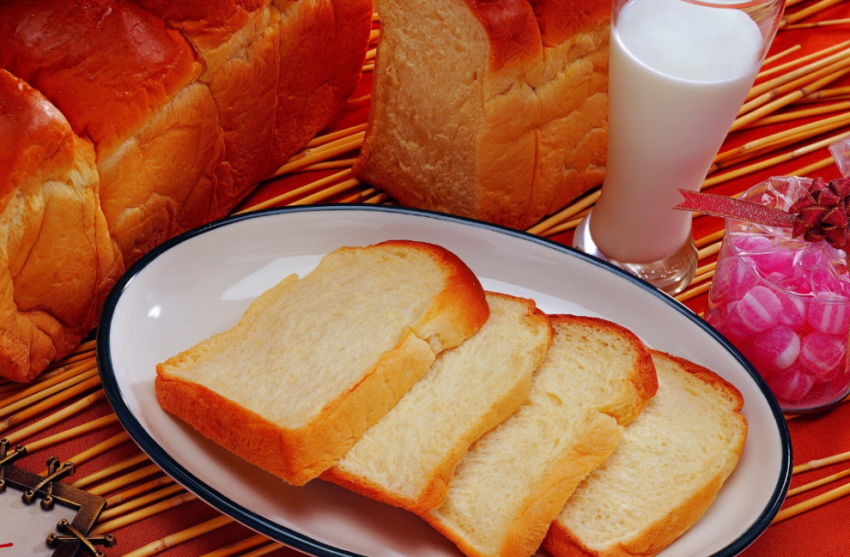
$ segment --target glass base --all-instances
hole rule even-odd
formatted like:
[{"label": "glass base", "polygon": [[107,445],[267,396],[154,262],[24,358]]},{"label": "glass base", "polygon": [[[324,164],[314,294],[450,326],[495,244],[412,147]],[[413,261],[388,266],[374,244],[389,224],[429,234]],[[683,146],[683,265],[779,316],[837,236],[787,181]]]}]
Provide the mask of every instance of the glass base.
[{"label": "glass base", "polygon": [[589,222],[593,212],[583,219],[576,229],[572,246],[588,254],[608,262],[652,284],[661,290],[671,295],[677,294],[684,290],[693,278],[698,262],[698,255],[696,246],[691,239],[680,250],[659,261],[647,263],[631,263],[614,260],[601,252],[594,242],[590,233]]}]

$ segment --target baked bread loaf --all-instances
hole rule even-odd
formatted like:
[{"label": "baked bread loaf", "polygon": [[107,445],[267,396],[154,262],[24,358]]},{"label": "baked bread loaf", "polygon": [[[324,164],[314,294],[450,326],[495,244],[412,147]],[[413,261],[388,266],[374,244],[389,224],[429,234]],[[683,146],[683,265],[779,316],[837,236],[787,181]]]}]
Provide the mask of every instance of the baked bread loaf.
[{"label": "baked bread loaf", "polygon": [[533,377],[529,399],[508,419],[478,440],[458,465],[445,502],[424,518],[471,557],[528,557],[536,551],[548,529],[579,482],[613,452],[622,434],[623,426],[636,417],[657,389],[655,371],[649,351],[632,332],[602,319],[562,315],[549,317],[555,333],[543,363]]},{"label": "baked bread loaf", "polygon": [[115,281],[116,259],[98,199],[98,175],[95,165],[95,150],[90,142],[77,136],[61,113],[35,89],[0,68],[0,287],[2,294],[0,305],[0,374],[20,381],[29,380],[58,353],[69,353],[96,323],[104,287]]},{"label": "baked bread loaf", "polygon": [[361,154],[353,168],[356,175],[388,192],[403,204],[462,215],[524,229],[604,180],[607,138],[607,76],[610,3],[599,0],[499,0],[484,2],[473,0],[378,0],[375,5],[383,24],[375,65],[369,124]]},{"label": "baked bread loaf", "polygon": [[[20,381],[32,378],[52,359],[62,358],[92,328],[94,321],[77,317],[91,314],[90,300],[78,295],[58,297],[56,283],[78,282],[80,288],[105,294],[123,270],[156,245],[181,232],[225,215],[276,165],[289,157],[332,120],[356,87],[367,47],[372,15],[371,0],[232,0],[169,2],[162,0],[12,0],[0,3],[0,67],[38,91],[64,119],[77,140],[94,148],[96,196],[87,206],[106,226],[115,256],[108,273],[72,275],[76,267],[97,268],[106,254],[96,256],[91,243],[63,241],[56,232],[75,223],[61,220],[37,232],[43,245],[62,241],[65,252],[29,262],[29,280],[23,280],[13,267],[6,298],[15,302],[0,308],[0,361],[15,361],[14,365],[0,368],[1,375]],[[38,208],[25,208],[6,221],[19,229],[4,231],[13,236],[41,222]],[[13,154],[41,148],[45,141],[36,134],[16,134],[3,140],[15,139]],[[2,182],[0,190],[12,191],[13,182]],[[103,295],[96,301],[92,315],[97,316]],[[77,266],[62,263],[76,256]],[[53,288],[53,294],[45,298],[44,291]],[[34,321],[35,307],[41,316]]]},{"label": "baked bread loaf", "polygon": [[367,496],[422,514],[439,505],[445,497],[457,464],[474,441],[508,417],[527,399],[533,371],[539,366],[549,346],[552,334],[547,316],[536,309],[533,301],[500,294],[487,293],[490,317],[480,331],[456,348],[442,352],[428,371],[385,417],[376,424],[331,468],[321,477]]},{"label": "baked bread loaf", "polygon": [[318,267],[301,280],[293,274],[255,300],[238,324],[157,366],[156,391],[160,405],[230,451],[295,485],[302,485],[331,466],[373,425],[387,413],[430,366],[436,354],[457,345],[481,328],[489,314],[484,292],[472,272],[453,254],[435,245],[396,240],[365,248],[341,248],[324,257]]},{"label": "baked bread loaf", "polygon": [[692,526],[709,507],[723,483],[734,469],[743,450],[747,432],[747,423],[741,412],[744,400],[735,388],[712,372],[683,359],[653,351],[659,386],[656,396],[648,402],[642,413],[628,426],[615,452],[582,482],[552,525],[542,546],[556,557],[627,557],[656,555]]}]

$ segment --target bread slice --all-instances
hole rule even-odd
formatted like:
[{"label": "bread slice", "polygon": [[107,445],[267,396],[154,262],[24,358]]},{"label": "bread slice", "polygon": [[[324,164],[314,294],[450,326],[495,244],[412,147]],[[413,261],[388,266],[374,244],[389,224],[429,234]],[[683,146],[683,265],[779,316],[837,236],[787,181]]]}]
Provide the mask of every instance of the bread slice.
[{"label": "bread slice", "polygon": [[742,396],[735,388],[712,372],[683,359],[653,351],[659,386],[657,394],[647,405],[641,415],[628,426],[617,449],[605,463],[590,474],[576,490],[557,519],[552,525],[543,545],[555,557],[627,557],[656,555],[692,526],[708,508],[723,483],[736,466],[746,439],[747,423],[740,411],[743,405]]},{"label": "bread slice", "polygon": [[603,0],[376,0],[376,11],[381,14],[382,32],[377,49],[368,127],[361,154],[353,168],[358,177],[377,186],[406,205],[457,214],[524,229],[603,181],[607,154],[608,44],[611,3]]},{"label": "bread slice", "polygon": [[238,324],[157,366],[156,391],[161,406],[239,456],[296,485],[304,484],[332,465],[407,392],[442,350],[458,345],[484,325],[489,312],[483,290],[475,276],[457,257],[439,246],[407,241],[392,241],[364,248],[341,248],[324,257],[316,269],[302,279],[292,274],[254,301]]},{"label": "bread slice", "polygon": [[445,497],[456,465],[474,441],[508,417],[527,399],[533,371],[540,365],[551,341],[552,332],[547,316],[535,308],[534,301],[488,292],[487,299],[491,314],[483,328],[458,347],[441,353],[429,370],[387,415],[367,432],[336,465],[324,473],[322,477],[367,496],[422,514],[439,505]]},{"label": "bread slice", "polygon": [[509,418],[480,439],[458,465],[444,504],[423,517],[471,557],[527,557],[535,552],[569,496],[584,477],[611,454],[622,434],[623,425],[636,417],[657,388],[654,368],[649,351],[634,334],[615,324],[600,319],[563,315],[549,317],[555,333],[545,360],[533,378],[529,399]]}]

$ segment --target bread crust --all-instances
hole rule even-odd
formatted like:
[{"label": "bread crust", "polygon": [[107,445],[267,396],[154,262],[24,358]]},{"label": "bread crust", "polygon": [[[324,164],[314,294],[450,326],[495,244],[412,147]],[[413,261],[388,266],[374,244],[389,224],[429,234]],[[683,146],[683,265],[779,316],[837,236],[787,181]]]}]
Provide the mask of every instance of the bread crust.
[{"label": "bread crust", "polygon": [[0,69],[0,374],[16,381],[29,381],[54,358],[70,352],[96,323],[105,295],[116,279],[115,258],[99,203],[94,150],[90,142],[76,136],[62,114],[39,92],[4,70]]},{"label": "bread crust", "polygon": [[560,521],[553,520],[542,547],[556,557],[651,557],[658,554],[689,529],[709,508],[726,479],[735,468],[743,451],[747,429],[747,423],[741,412],[744,402],[742,395],[733,385],[710,370],[682,358],[652,349],[652,355],[673,361],[686,371],[721,393],[723,397],[733,402],[730,408],[739,424],[742,434],[738,437],[739,443],[731,447],[730,456],[715,476],[706,479],[706,482],[669,515],[648,524],[636,536],[622,540],[616,540],[602,547],[588,547]]},{"label": "bread crust", "polygon": [[[455,256],[440,246],[409,241],[387,241],[372,247],[391,246],[419,250],[435,260],[446,273],[444,290],[435,296],[421,321],[407,330],[394,348],[382,354],[372,368],[363,371],[358,382],[329,401],[300,427],[286,427],[272,422],[209,388],[181,379],[178,375],[181,364],[188,363],[206,351],[215,351],[217,342],[225,338],[228,332],[217,335],[157,366],[156,393],[162,408],[187,422],[204,435],[241,457],[294,485],[302,485],[332,466],[368,428],[385,415],[429,367],[438,351],[453,346],[472,334],[485,322],[489,311],[481,285],[468,268]],[[275,295],[283,295],[298,279],[292,275],[274,287]],[[239,322],[251,322],[264,308],[254,302]],[[438,310],[448,313],[457,320],[444,319]]]},{"label": "bread crust", "polygon": [[[477,417],[475,424],[454,440],[453,446],[439,466],[431,471],[425,484],[416,497],[406,497],[401,494],[389,491],[384,487],[338,467],[333,467],[324,472],[321,478],[373,499],[408,510],[422,517],[441,504],[445,498],[458,463],[468,450],[472,443],[509,416],[527,399],[531,381],[531,372],[515,383],[509,391],[487,412]],[[552,328],[547,315],[537,308],[533,301],[502,294],[487,292],[488,297],[497,297],[513,300],[526,306],[528,312],[525,318],[536,323],[536,327],[544,327],[548,332],[548,342],[532,356],[534,370],[541,363],[551,342]]]},{"label": "bread crust", "polygon": [[532,7],[538,22],[543,43],[547,47],[555,47],[568,40],[575,35],[604,24],[610,21],[612,8],[611,3],[605,0],[527,0]]}]

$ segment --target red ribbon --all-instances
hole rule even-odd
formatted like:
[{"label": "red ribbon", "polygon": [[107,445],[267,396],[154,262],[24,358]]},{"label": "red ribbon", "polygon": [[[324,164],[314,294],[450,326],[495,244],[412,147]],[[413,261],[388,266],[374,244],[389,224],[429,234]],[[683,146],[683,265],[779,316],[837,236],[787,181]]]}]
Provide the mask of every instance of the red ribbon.
[{"label": "red ribbon", "polygon": [[797,219],[794,215],[782,210],[747,201],[714,194],[696,192],[688,190],[679,189],[685,200],[673,208],[726,218],[730,218],[763,225],[785,227],[792,227]]}]

